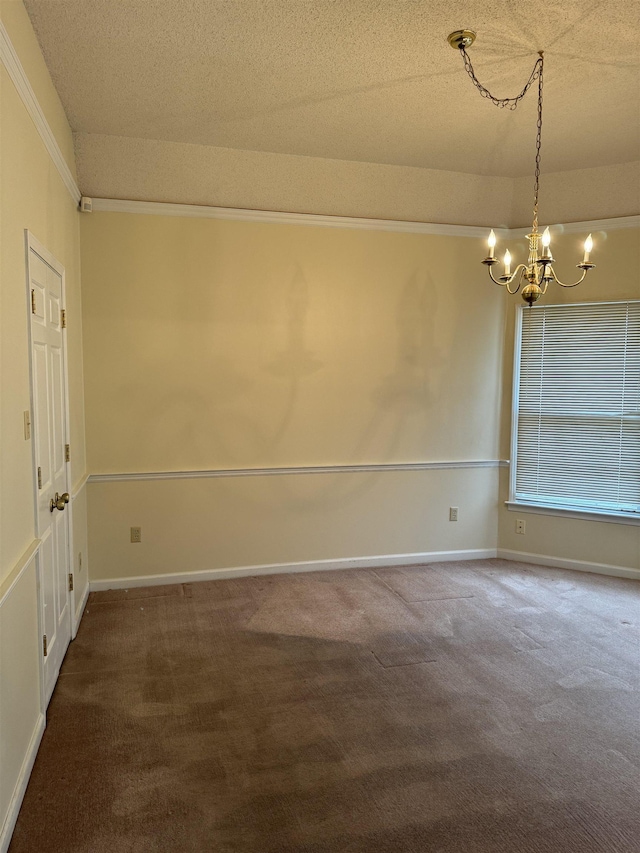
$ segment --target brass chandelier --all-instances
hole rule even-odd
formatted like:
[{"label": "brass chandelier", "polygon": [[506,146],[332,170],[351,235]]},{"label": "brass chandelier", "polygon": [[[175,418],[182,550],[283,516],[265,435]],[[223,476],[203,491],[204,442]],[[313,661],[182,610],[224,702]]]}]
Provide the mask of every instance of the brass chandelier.
[{"label": "brass chandelier", "polygon": [[540,235],[538,228],[538,210],[543,94],[543,78],[544,56],[541,50],[528,80],[522,91],[516,97],[499,99],[494,96],[478,81],[466,50],[475,41],[476,35],[472,30],[458,30],[448,36],[449,45],[460,51],[466,71],[481,95],[500,108],[515,109],[534,82],[538,80],[538,102],[533,215],[532,230],[527,236],[529,243],[528,262],[519,264],[511,273],[511,253],[507,250],[504,256],[504,273],[496,278],[491,269],[498,261],[495,255],[496,235],[492,229],[488,239],[489,252],[482,262],[487,268],[493,282],[506,288],[510,294],[516,294],[522,288],[521,296],[530,306],[546,293],[549,284],[552,280],[562,287],[575,287],[583,281],[588,271],[595,266],[589,259],[593,244],[591,234],[585,240],[583,261],[576,266],[583,271],[579,280],[571,284],[566,284],[559,280],[553,268],[554,259],[551,253],[549,227]]}]

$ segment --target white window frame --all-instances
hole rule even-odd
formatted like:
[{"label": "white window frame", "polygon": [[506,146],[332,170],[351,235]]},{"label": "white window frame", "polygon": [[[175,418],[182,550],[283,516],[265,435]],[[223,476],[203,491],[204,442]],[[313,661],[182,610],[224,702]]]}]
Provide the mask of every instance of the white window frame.
[{"label": "white window frame", "polygon": [[[572,506],[555,504],[551,502],[529,502],[516,498],[516,485],[518,441],[518,418],[523,315],[528,306],[519,304],[516,308],[514,352],[513,381],[512,385],[513,393],[512,400],[509,499],[504,503],[510,511],[525,511],[537,514],[560,516],[633,525],[640,525],[640,513],[616,511],[576,505]],[[586,305],[604,305],[625,304],[639,301],[635,299],[626,299],[622,300],[604,300],[591,302],[569,303],[575,307]],[[547,307],[562,307],[568,303],[556,303]]]}]

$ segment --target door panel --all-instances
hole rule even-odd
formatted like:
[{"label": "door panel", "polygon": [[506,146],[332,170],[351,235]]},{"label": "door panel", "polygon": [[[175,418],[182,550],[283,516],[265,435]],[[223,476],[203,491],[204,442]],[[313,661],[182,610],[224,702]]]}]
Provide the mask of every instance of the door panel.
[{"label": "door panel", "polygon": [[52,346],[49,350],[51,400],[52,436],[61,437],[62,441],[58,440],[53,441],[51,450],[52,454],[52,472],[55,482],[62,478],[61,488],[63,492],[67,490],[63,486],[66,482],[66,476],[64,468],[64,439],[65,435],[63,402],[64,388],[62,353],[60,349]]},{"label": "door panel", "polygon": [[48,356],[46,344],[36,341],[33,345],[32,363],[34,408],[34,435],[37,465],[40,469],[40,484],[38,504],[40,515],[40,503],[52,489],[52,468],[50,455],[49,410]]}]

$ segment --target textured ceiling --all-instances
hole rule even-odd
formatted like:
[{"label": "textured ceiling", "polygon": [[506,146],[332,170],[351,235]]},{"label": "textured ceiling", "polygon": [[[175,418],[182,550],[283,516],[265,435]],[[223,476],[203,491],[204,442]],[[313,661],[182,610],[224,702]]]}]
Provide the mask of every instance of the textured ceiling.
[{"label": "textured ceiling", "polygon": [[542,168],[548,172],[628,162],[640,156],[640,94],[637,39],[640,4],[631,0],[540,0],[534,4],[510,0],[464,0],[457,4],[437,0],[144,0],[24,0],[70,122],[74,131],[431,168],[492,175],[515,176],[532,173],[537,95],[533,89],[515,112],[497,109],[474,89],[456,52],[445,42],[448,32],[465,26],[476,30],[479,38],[469,51],[480,81],[499,97],[519,93],[532,68],[539,49],[545,49],[545,97]]}]

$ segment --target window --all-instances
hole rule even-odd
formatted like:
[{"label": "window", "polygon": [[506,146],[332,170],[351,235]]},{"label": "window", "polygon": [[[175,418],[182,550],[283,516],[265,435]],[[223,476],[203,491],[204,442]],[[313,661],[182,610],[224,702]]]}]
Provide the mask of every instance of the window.
[{"label": "window", "polygon": [[511,502],[534,506],[629,517],[640,521],[640,301],[524,307],[518,309],[516,340],[512,442]]}]

